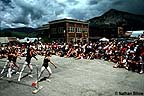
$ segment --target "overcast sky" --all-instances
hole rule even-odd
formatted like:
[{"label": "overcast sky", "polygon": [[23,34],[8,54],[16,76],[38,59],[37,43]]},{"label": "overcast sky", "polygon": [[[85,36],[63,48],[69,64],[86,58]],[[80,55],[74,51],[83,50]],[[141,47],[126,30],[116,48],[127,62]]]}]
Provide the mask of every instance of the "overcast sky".
[{"label": "overcast sky", "polygon": [[21,27],[37,27],[47,23],[50,21],[58,19],[67,18],[77,19],[82,20],[87,20],[94,17],[102,15],[105,12],[112,8],[124,11],[133,13],[138,14],[144,15],[144,0],[0,0],[0,27],[3,28],[7,28],[12,27],[10,28]]}]

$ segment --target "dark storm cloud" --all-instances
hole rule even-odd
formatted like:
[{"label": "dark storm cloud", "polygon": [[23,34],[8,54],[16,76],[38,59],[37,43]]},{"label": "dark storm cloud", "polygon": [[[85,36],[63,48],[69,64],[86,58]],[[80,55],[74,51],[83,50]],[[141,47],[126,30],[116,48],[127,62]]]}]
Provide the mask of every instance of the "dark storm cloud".
[{"label": "dark storm cloud", "polygon": [[136,14],[139,14],[144,15],[144,0],[89,0],[88,7],[89,5],[89,14],[94,14],[89,16],[92,17],[94,15],[96,16],[101,15],[105,12],[111,9],[115,9],[128,12]]},{"label": "dark storm cloud", "polygon": [[25,16],[20,16],[18,17],[11,22],[14,23],[21,23],[26,25],[30,23],[29,22],[28,16],[24,17]]},{"label": "dark storm cloud", "polygon": [[125,0],[125,2],[121,0],[118,0],[112,3],[112,7],[123,11],[127,11],[135,14],[140,14],[144,15],[144,0]]},{"label": "dark storm cloud", "polygon": [[85,11],[78,9],[80,10],[76,9],[72,9],[69,14],[71,14],[69,15],[75,19],[80,19],[78,20],[84,19],[86,14]]},{"label": "dark storm cloud", "polygon": [[[119,0],[112,3],[112,4],[116,6],[119,5],[124,5],[122,4],[126,3],[121,0]],[[127,2],[127,1],[126,0],[126,2]]]},{"label": "dark storm cloud", "polygon": [[11,0],[1,0],[0,3],[2,4],[1,7],[0,11],[2,11],[6,10],[7,6],[13,8],[13,6],[11,4]]},{"label": "dark storm cloud", "polygon": [[64,9],[59,9],[55,11],[55,15],[57,16],[63,13],[64,11]]},{"label": "dark storm cloud", "polygon": [[20,5],[17,5],[21,8],[22,12],[21,11],[21,16],[25,17],[24,18],[28,16],[30,13],[31,17],[32,20],[39,19],[41,18],[43,14],[43,10],[40,9],[35,6],[27,6],[27,3],[23,4],[22,4],[18,2],[16,3]]},{"label": "dark storm cloud", "polygon": [[67,0],[67,2],[72,3],[75,5],[79,3],[79,1],[75,0]]},{"label": "dark storm cloud", "polygon": [[11,1],[12,0],[0,0],[5,4],[9,4]]},{"label": "dark storm cloud", "polygon": [[90,0],[88,4],[90,5],[94,5],[98,3],[98,1],[96,0]]},{"label": "dark storm cloud", "polygon": [[111,8],[129,12],[139,14],[143,14],[144,16],[144,0],[1,0],[0,3],[0,19],[1,27],[12,27],[27,26],[36,27],[40,25],[45,24],[49,21],[51,21],[57,19],[68,18],[72,18],[76,19],[85,20],[98,16],[102,15],[105,12],[111,9]]},{"label": "dark storm cloud", "polygon": [[31,16],[32,21],[33,20],[40,19],[42,17],[43,13],[43,11],[38,9],[28,8],[23,8],[23,16],[26,16],[30,14]]}]

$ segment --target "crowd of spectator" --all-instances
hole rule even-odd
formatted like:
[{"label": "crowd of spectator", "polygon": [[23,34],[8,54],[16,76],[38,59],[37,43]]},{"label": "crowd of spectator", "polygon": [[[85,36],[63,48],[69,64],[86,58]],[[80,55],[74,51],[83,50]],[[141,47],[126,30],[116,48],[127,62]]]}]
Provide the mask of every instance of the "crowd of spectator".
[{"label": "crowd of spectator", "polygon": [[96,59],[100,59],[112,62],[113,62],[116,64],[112,67],[115,68],[124,68],[130,71],[130,70],[134,72],[143,73],[144,69],[144,41],[137,40],[132,42],[128,42],[113,40],[114,41],[106,42],[90,42],[86,43],[82,42],[78,43],[71,43],[73,42],[67,43],[59,43],[55,42],[49,43],[39,43],[23,44],[12,46],[1,46],[0,49],[0,58],[2,58],[7,57],[7,53],[13,48],[22,56],[25,56],[26,54],[27,46],[29,46],[36,50],[37,54],[40,55],[44,55],[47,50],[51,51],[53,54],[54,55],[58,55],[58,56],[67,58],[72,57],[76,59],[89,59],[91,60]]}]

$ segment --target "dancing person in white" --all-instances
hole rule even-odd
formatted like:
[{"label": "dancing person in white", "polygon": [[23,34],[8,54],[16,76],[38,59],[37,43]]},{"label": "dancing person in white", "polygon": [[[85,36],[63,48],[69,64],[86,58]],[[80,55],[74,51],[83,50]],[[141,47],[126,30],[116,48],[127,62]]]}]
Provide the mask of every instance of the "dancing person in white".
[{"label": "dancing person in white", "polygon": [[[8,70],[9,68],[12,62],[13,58],[12,50],[9,50],[6,63],[5,64],[1,72],[1,76],[3,74],[6,68],[7,68],[8,66]],[[7,77],[11,77],[11,72],[9,72],[9,69],[7,75]],[[4,76],[0,77],[2,78]]]},{"label": "dancing person in white", "polygon": [[[30,70],[29,74],[31,74],[33,69],[31,62],[31,58],[33,57],[37,60],[39,60],[35,57],[35,53],[33,48],[31,47],[32,48],[28,48],[27,53],[26,59],[24,64],[19,75],[18,80],[19,82],[21,80],[22,74],[22,73],[26,67],[27,66],[28,66]],[[32,77],[32,75],[28,75],[31,77]]]}]

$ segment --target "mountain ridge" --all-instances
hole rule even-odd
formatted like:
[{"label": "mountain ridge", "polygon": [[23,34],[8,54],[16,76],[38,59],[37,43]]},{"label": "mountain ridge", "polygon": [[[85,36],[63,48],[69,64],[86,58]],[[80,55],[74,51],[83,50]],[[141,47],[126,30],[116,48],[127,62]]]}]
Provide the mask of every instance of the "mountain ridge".
[{"label": "mountain ridge", "polygon": [[29,33],[37,31],[36,28],[26,27],[19,27],[17,28],[7,28],[0,30],[4,32],[4,31],[7,32],[11,31],[22,32],[31,32]]},{"label": "mountain ridge", "polygon": [[122,26],[124,25],[130,30],[131,27],[133,30],[139,30],[143,28],[144,28],[144,15],[139,15],[127,12],[121,11],[114,9],[110,9],[110,10],[106,12],[102,15],[98,17],[94,17],[88,20],[89,24],[90,22],[90,27],[97,27],[97,26],[99,27],[103,25],[108,26],[113,26],[117,27],[118,26]]}]

